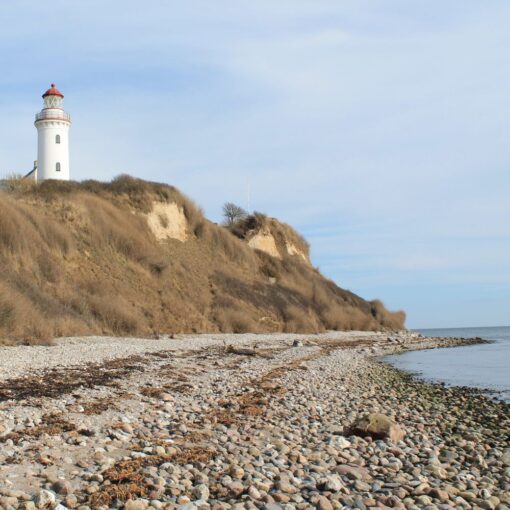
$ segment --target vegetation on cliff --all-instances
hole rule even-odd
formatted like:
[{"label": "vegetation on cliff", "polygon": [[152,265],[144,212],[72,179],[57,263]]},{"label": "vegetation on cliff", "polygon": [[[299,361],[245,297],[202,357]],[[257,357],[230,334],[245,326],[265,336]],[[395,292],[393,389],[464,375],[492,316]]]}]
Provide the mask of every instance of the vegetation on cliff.
[{"label": "vegetation on cliff", "polygon": [[[366,301],[325,278],[309,263],[308,244],[288,226],[259,214],[247,217],[228,228],[208,222],[199,208],[172,186],[121,176],[109,183],[46,181],[36,185],[9,184],[0,194],[0,339],[12,342],[45,341],[53,337],[99,334],[138,335],[186,332],[316,332],[328,329],[369,330],[404,328],[404,312],[389,313],[379,301]],[[268,243],[277,250],[271,254],[263,248]]]}]

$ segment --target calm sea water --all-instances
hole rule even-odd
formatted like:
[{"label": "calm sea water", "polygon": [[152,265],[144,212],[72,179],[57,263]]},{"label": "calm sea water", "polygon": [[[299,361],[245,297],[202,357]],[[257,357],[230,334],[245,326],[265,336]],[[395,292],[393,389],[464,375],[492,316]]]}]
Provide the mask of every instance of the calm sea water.
[{"label": "calm sea water", "polygon": [[460,347],[435,349],[411,352],[384,357],[385,361],[389,361],[394,367],[415,373],[428,380],[445,382],[449,385],[478,387],[483,389],[500,391],[499,397],[510,402],[510,327],[492,327],[488,328],[467,328],[431,329],[417,330],[425,336],[450,337],[482,337],[495,343]]}]

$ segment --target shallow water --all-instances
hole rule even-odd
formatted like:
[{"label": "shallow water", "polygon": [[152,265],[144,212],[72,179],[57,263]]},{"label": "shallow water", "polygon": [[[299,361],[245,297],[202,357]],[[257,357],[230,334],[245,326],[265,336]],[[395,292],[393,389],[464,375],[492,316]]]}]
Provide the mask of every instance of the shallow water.
[{"label": "shallow water", "polygon": [[495,343],[409,352],[385,357],[384,360],[389,362],[397,368],[415,373],[427,380],[444,382],[449,385],[474,387],[501,392],[498,397],[510,402],[510,327],[493,327],[489,328],[467,328],[431,329],[417,330],[425,336],[444,337],[463,337],[467,338],[478,337],[493,341]]}]

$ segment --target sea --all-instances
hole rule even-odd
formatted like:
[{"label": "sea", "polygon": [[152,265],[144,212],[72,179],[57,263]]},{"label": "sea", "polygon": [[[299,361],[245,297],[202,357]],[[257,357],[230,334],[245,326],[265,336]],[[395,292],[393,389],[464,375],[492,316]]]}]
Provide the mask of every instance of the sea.
[{"label": "sea", "polygon": [[480,337],[493,343],[476,345],[414,351],[384,357],[383,360],[390,363],[397,368],[415,374],[425,380],[444,383],[453,386],[466,386],[479,388],[487,391],[488,395],[510,402],[510,327],[488,327],[480,328],[421,329],[417,331],[425,336],[438,337],[462,337],[467,338]]}]

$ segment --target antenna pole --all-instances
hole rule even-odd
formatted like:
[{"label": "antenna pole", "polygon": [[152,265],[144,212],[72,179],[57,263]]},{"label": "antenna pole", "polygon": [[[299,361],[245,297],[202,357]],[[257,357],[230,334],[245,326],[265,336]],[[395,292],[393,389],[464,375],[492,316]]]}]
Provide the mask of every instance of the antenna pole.
[{"label": "antenna pole", "polygon": [[247,197],[248,207],[248,211],[251,215],[252,210],[251,199],[252,192],[251,194],[251,183],[249,175],[247,178]]}]

